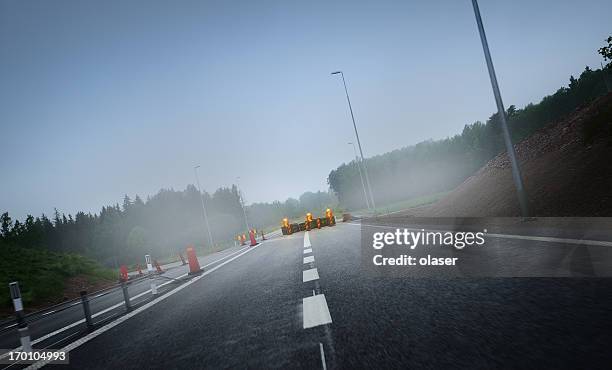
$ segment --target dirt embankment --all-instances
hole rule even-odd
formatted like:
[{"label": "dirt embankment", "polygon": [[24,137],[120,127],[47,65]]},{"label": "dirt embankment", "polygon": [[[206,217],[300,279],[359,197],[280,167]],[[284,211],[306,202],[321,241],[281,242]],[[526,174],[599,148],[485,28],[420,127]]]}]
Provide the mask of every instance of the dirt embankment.
[{"label": "dirt embankment", "polygon": [[[612,216],[612,147],[606,129],[598,131],[593,141],[587,144],[585,134],[594,127],[612,127],[612,94],[608,94],[589,105],[578,109],[559,122],[552,123],[515,145],[522,170],[526,190],[528,194],[531,215],[542,217],[561,217],[578,216],[582,217],[605,216]],[[403,215],[430,217],[490,217],[521,216],[507,154],[504,152],[491,160],[475,174],[467,179],[452,192],[432,205],[406,211]]]}]

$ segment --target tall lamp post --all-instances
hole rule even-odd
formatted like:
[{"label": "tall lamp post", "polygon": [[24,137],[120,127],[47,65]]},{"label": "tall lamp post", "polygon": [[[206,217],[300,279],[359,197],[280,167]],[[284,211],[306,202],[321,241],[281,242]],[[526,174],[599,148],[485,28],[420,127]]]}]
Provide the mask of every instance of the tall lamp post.
[{"label": "tall lamp post", "polygon": [[376,208],[372,190],[367,170],[360,140],[358,133],[352,108],[344,76],[342,71],[331,72],[332,75],[337,75],[337,74],[341,75],[344,88],[351,116],[356,138],[362,162],[364,174],[369,194],[370,199],[370,203],[374,211]]},{"label": "tall lamp post", "polygon": [[202,210],[206,228],[208,232],[208,237],[211,248],[214,246],[213,241],[212,235],[205,206],[203,196],[201,189],[198,173],[198,169],[201,165],[198,165],[194,167],[194,171],[195,175],[201,202]]},{"label": "tall lamp post", "polygon": [[517,193],[522,216],[526,218],[529,215],[527,195],[524,186],[520,168],[512,142],[507,123],[506,115],[495,72],[480,12],[477,0],[472,0],[473,7],[483,49],[494,95],[502,128],[505,145],[511,164],[512,173]]},{"label": "tall lamp post", "polygon": [[240,177],[238,177],[236,178],[237,182],[238,193],[239,197],[239,201],[243,211],[244,219],[247,232],[248,231],[250,231],[250,228],[248,220],[247,215],[245,208],[244,201],[240,187],[239,183]]},{"label": "tall lamp post", "polygon": [[355,143],[351,142],[347,143],[352,146],[354,150],[355,158],[363,190],[364,194],[364,198],[366,202],[367,208],[370,209],[370,204],[362,172],[359,158],[357,154]]}]

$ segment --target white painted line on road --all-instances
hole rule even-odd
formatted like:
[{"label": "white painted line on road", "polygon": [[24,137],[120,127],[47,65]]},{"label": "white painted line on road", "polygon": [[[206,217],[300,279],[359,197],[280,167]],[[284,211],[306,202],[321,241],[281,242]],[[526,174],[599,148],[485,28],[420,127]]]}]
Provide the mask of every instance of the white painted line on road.
[{"label": "white painted line on road", "polygon": [[[612,247],[612,242],[610,241],[589,240],[549,237],[506,234],[486,233],[485,236],[497,238],[514,239],[549,242],[555,243],[597,246]],[[378,225],[362,224],[366,226],[391,229],[404,228],[400,226],[392,226]],[[447,232],[447,230],[442,230],[426,229],[426,231],[441,232]],[[405,228],[408,230],[420,231],[423,229],[409,228]],[[348,224],[358,226],[362,226],[361,224],[351,223],[346,223]]]},{"label": "white painted line on road", "polygon": [[[102,327],[59,350],[67,353],[75,349],[96,337],[127,320],[139,313],[170,297],[199,280],[215,271],[223,266],[248,253],[256,249],[266,242],[263,242],[254,247],[250,247],[245,251],[199,275],[156,299],[128,313],[114,321]],[[48,364],[48,361],[40,361],[26,368],[28,369],[38,369]]]},{"label": "white painted line on road", "polygon": [[323,370],[325,370],[327,369],[326,364],[325,355],[323,345],[322,343],[319,343],[321,357],[322,365]]},{"label": "white painted line on road", "polygon": [[307,230],[304,235],[304,243],[303,241],[304,248],[312,247],[311,246],[311,244],[309,236],[309,232]]},{"label": "white painted line on road", "polygon": [[303,283],[305,283],[314,280],[318,280],[319,278],[319,276],[317,268],[312,268],[314,269],[311,269],[303,271]]},{"label": "white painted line on road", "polygon": [[310,297],[303,298],[303,328],[305,329],[313,327],[332,323],[332,321],[327,304],[324,294],[321,294]]},{"label": "white painted line on road", "polygon": [[[84,318],[73,323],[42,336],[34,340],[32,340],[32,344],[36,344],[41,342],[62,332],[77,326],[85,322]],[[125,303],[121,302],[96,313],[92,314],[92,318],[97,317],[125,305]],[[137,299],[151,292],[150,288],[149,290],[145,291],[130,298],[130,301]],[[160,284],[158,288],[162,287],[169,284],[174,281],[167,281],[167,282]],[[0,359],[8,356],[9,352],[0,355]],[[178,277],[179,279],[188,275],[184,274]],[[17,351],[21,349],[21,346],[13,350],[13,351]]]},{"label": "white painted line on road", "polygon": [[304,250],[303,253],[304,254],[312,253],[312,248],[308,248]]},{"label": "white painted line on road", "polygon": [[[85,322],[84,318],[73,323],[61,328],[54,331],[36,339],[31,342],[32,345],[39,343],[64,331],[79,325]],[[121,302],[96,313],[92,314],[92,318],[94,318],[104,314],[117,308],[124,306],[125,302]],[[202,267],[207,267],[223,260],[242,251],[250,247],[244,247],[235,252],[216,260],[209,263]],[[150,289],[131,297],[130,296],[130,301],[137,299],[151,292]],[[173,280],[165,282],[159,285],[158,288],[165,286],[174,282]],[[0,355],[0,359],[1,359],[9,355],[9,351],[5,353]],[[179,276],[174,279],[179,279],[188,276],[186,272],[185,274]],[[12,350],[17,351],[21,350],[22,346],[20,346]],[[80,302],[76,302],[70,306],[82,303]]]},{"label": "white painted line on road", "polygon": [[306,256],[308,257],[304,257],[303,262],[305,264],[309,263],[314,262],[314,256]]},{"label": "white painted line on road", "polygon": [[583,240],[562,238],[530,236],[514,235],[500,234],[488,233],[484,235],[486,236],[498,238],[513,239],[518,239],[534,241],[539,241],[559,243],[568,244],[587,245],[592,246],[603,246],[612,247],[612,242],[591,240]]}]

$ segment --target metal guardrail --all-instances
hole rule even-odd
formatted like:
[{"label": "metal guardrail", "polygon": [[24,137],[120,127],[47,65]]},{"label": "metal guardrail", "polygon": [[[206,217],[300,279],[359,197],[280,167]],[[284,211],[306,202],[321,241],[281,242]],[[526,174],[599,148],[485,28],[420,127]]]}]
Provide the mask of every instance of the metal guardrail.
[{"label": "metal guardrail", "polygon": [[[89,293],[83,290],[80,297],[51,306],[39,311],[23,314],[23,306],[15,306],[16,312],[15,317],[1,321],[0,335],[17,329],[21,332],[24,326],[27,331],[28,325],[33,324],[40,320],[48,318],[79,305],[83,308],[81,320],[85,322],[86,330],[80,334],[89,332],[106,323],[110,320],[122,315],[143,304],[173,289],[172,285],[184,282],[188,278],[171,278],[155,272],[151,272],[143,276],[126,282],[122,282],[107,288]],[[148,279],[157,287],[157,280],[165,280],[159,287],[170,286],[170,289],[159,290],[156,288],[154,293],[146,290],[131,297],[129,291],[131,285]],[[109,306],[97,305],[100,299],[110,294],[122,291],[121,299]],[[124,311],[107,316],[103,314],[119,310],[121,305],[125,307]],[[61,334],[62,329],[45,334],[42,338],[47,339],[49,334]],[[148,299],[135,300],[146,295],[150,294]],[[26,341],[30,343],[29,331],[28,329]],[[94,317],[102,316],[100,320],[94,322]],[[6,354],[0,354],[1,358]],[[22,337],[22,347],[24,342]]]},{"label": "metal guardrail", "polygon": [[[76,334],[82,336],[119,317],[174,289],[173,285],[182,283],[192,278],[188,275],[176,278],[166,276],[149,269],[148,273],[91,293],[82,290],[80,297],[58,303],[40,310],[25,314],[19,293],[18,301],[13,297],[16,312],[14,317],[0,321],[0,335],[18,329],[23,350],[28,351],[32,350],[31,345],[43,342],[58,335],[67,330],[85,324],[85,329]],[[51,317],[79,305],[83,308],[81,318],[63,327],[47,333],[32,341],[30,339],[28,324],[33,324],[40,320]],[[130,285],[147,280],[151,281],[151,289],[147,289],[131,297],[129,291]],[[98,305],[97,301],[108,295],[122,291],[121,299],[109,306]],[[55,341],[54,346],[69,339],[74,340],[74,334]],[[184,265],[178,265],[164,269],[164,273]],[[18,287],[18,282],[10,283],[12,294],[14,285]],[[272,236],[280,234],[280,230],[268,234]],[[165,280],[164,284],[157,285],[157,280]],[[9,353],[0,353],[0,358],[6,357]],[[158,290],[168,285],[169,289]],[[101,317],[97,322],[93,319],[97,317]],[[124,306],[124,310],[119,312],[121,306]],[[148,298],[140,299],[148,295]]]}]

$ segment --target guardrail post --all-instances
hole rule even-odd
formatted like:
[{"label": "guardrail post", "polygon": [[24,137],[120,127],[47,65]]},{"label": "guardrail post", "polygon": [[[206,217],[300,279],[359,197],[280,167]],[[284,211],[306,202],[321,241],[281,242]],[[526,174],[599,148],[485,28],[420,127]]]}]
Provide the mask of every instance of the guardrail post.
[{"label": "guardrail post", "polygon": [[153,275],[153,268],[151,259],[150,255],[145,255],[145,258],[147,266],[148,276],[150,280],[150,286],[153,297],[157,297],[157,287],[155,279]]},{"label": "guardrail post", "polygon": [[20,336],[20,341],[22,346],[22,350],[26,352],[32,352],[31,340],[29,332],[29,328],[24,316],[23,309],[23,304],[20,291],[18,282],[11,282],[9,285],[10,292],[14,307],[17,320],[18,331]]},{"label": "guardrail post", "polygon": [[132,309],[129,296],[127,284],[125,282],[121,282],[121,286],[123,293],[123,295],[125,302],[126,309],[127,311],[131,311]]},{"label": "guardrail post", "polygon": [[80,294],[82,302],[87,326],[89,331],[93,330],[94,327],[92,319],[88,296],[86,291],[81,291]]}]

